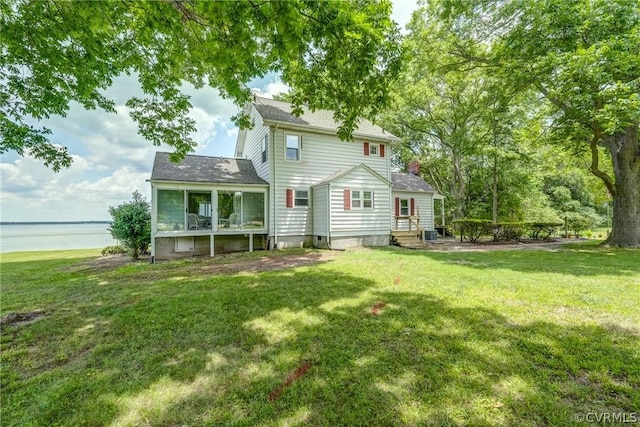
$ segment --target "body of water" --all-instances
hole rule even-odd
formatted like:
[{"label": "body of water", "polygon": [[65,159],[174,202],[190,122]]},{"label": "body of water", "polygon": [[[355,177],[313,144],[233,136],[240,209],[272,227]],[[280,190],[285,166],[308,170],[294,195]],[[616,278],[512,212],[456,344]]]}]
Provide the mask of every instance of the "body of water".
[{"label": "body of water", "polygon": [[0,252],[30,251],[99,248],[117,244],[108,230],[109,223],[86,223],[22,224],[0,224]]}]

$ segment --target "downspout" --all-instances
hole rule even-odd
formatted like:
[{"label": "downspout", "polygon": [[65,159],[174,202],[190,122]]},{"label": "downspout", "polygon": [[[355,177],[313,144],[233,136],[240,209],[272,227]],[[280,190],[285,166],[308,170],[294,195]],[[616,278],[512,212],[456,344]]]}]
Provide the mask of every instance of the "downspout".
[{"label": "downspout", "polygon": [[277,202],[276,203],[277,193],[276,164],[277,160],[275,150],[276,152],[276,143],[275,139],[276,131],[278,127],[278,123],[276,123],[275,127],[271,128],[272,138],[271,136],[272,148],[270,151],[270,155],[273,159],[272,166],[272,181],[273,193],[271,196],[273,203],[273,222],[272,226],[273,226],[274,243],[271,249],[276,249],[278,246],[278,239]]},{"label": "downspout", "polygon": [[326,185],[328,185],[328,192],[327,197],[328,195],[327,212],[327,218],[328,222],[327,227],[327,246],[330,250],[331,248],[331,226],[332,222],[331,209],[331,199],[332,195],[331,190],[331,182],[330,182]]},{"label": "downspout", "polygon": [[151,208],[152,212],[151,213],[151,250],[150,263],[155,263],[156,248],[156,244],[157,220],[157,195],[155,187],[152,182],[151,184],[152,205]]}]

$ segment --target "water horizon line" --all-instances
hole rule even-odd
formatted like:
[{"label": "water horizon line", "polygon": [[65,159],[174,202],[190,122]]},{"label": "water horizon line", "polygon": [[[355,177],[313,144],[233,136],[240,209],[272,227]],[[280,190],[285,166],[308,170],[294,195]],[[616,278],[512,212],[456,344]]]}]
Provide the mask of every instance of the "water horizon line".
[{"label": "water horizon line", "polygon": [[87,220],[85,221],[81,220],[75,221],[0,221],[0,225],[52,225],[75,224],[111,224],[112,221],[105,221]]}]

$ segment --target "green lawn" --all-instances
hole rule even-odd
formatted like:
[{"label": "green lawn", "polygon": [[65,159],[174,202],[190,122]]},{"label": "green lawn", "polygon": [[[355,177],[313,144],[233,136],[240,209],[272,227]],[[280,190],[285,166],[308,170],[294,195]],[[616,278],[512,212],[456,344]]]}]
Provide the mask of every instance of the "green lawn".
[{"label": "green lawn", "polygon": [[578,425],[579,414],[623,414],[629,418],[640,409],[640,251],[604,249],[584,243],[550,251],[513,251],[444,253],[385,248],[333,252],[305,250],[264,252],[150,264],[141,262],[115,268],[95,263],[98,251],[2,254],[2,314],[43,310],[46,316],[30,324],[14,324],[3,328],[1,342],[2,426],[87,425],[199,426],[206,425],[367,425],[477,425],[550,426]]}]

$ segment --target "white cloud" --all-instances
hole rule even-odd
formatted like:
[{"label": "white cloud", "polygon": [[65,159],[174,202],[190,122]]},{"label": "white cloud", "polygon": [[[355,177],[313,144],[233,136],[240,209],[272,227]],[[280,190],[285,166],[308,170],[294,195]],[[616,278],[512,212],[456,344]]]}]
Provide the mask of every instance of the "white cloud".
[{"label": "white cloud", "polygon": [[149,172],[138,172],[129,167],[117,168],[107,176],[90,178],[86,172],[92,170],[91,162],[76,156],[73,166],[59,173],[55,173],[46,168],[38,161],[27,157],[16,160],[13,164],[0,163],[3,179],[1,199],[2,221],[61,221],[84,220],[109,220],[108,207],[117,205],[131,199],[131,195],[136,189],[150,200],[150,187],[146,180],[149,176]]},{"label": "white cloud", "polygon": [[284,83],[279,79],[274,82],[268,83],[265,88],[255,87],[251,89],[261,97],[272,98],[276,95],[290,92],[289,91],[289,86]]}]

